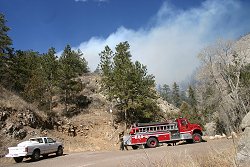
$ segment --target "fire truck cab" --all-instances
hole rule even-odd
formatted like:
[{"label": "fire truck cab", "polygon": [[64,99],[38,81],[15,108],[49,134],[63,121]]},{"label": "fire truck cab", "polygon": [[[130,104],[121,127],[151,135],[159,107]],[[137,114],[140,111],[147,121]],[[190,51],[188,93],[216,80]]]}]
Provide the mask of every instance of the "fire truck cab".
[{"label": "fire truck cab", "polygon": [[159,143],[175,143],[182,140],[186,140],[189,143],[193,143],[193,142],[197,143],[202,141],[202,130],[201,126],[197,124],[190,124],[186,118],[179,118],[175,120],[170,120],[165,122],[151,123],[139,123],[132,125],[130,131],[129,135],[125,135],[123,139],[124,145],[128,146],[132,146],[133,149],[137,149],[140,145],[151,148],[157,147]]}]

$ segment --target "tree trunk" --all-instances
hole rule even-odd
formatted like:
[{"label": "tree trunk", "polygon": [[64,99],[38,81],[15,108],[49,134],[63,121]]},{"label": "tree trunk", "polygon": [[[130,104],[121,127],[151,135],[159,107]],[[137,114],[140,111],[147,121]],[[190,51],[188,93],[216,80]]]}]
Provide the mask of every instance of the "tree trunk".
[{"label": "tree trunk", "polygon": [[124,117],[125,120],[125,131],[127,128],[127,109],[125,109],[124,114],[125,119]]},{"label": "tree trunk", "polygon": [[49,104],[49,109],[51,113],[52,111],[52,73],[50,73],[50,78],[49,85],[49,89],[50,93],[49,91],[50,95]]},{"label": "tree trunk", "polygon": [[67,102],[67,88],[65,91],[65,100],[64,98],[65,103],[65,107],[66,113],[68,111],[67,108],[68,110],[67,105],[68,107]]}]

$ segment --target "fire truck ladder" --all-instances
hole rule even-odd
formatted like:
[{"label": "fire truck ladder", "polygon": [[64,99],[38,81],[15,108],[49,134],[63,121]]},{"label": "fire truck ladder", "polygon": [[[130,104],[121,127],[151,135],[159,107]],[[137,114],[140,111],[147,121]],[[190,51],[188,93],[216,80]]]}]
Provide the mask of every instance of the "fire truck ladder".
[{"label": "fire truck ladder", "polygon": [[164,125],[160,125],[161,128],[165,131],[171,131],[178,130],[177,123],[171,123]]},{"label": "fire truck ladder", "polygon": [[162,124],[158,123],[138,123],[137,125],[139,132],[151,132],[155,131],[153,132],[158,131],[176,131],[178,130],[177,123],[175,122],[171,123],[160,123]]}]

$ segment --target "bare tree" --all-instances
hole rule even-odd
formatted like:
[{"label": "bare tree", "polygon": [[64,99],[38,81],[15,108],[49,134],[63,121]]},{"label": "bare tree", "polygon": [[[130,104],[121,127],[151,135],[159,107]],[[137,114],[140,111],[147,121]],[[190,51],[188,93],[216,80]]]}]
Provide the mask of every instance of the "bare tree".
[{"label": "bare tree", "polygon": [[219,40],[213,45],[206,48],[199,54],[199,58],[202,64],[197,76],[198,82],[199,80],[197,87],[198,91],[198,100],[200,109],[206,111],[207,109],[210,114],[217,112],[217,117],[226,124],[226,132],[234,131],[238,131],[240,123],[244,116],[249,110],[249,105],[246,99],[249,99],[249,95],[243,97],[243,93],[246,86],[248,87],[250,86],[241,84],[241,79],[240,79],[242,70],[249,64],[249,56],[250,40],[249,36],[247,39],[242,38],[242,39],[236,42]]}]

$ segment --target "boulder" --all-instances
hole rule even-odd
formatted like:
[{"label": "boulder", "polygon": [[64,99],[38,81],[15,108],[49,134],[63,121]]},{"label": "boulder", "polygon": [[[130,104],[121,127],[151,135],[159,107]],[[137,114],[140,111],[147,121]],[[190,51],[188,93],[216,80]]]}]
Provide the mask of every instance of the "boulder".
[{"label": "boulder", "polygon": [[221,135],[215,135],[215,137],[214,135],[215,139],[222,139],[224,137]]},{"label": "boulder", "polygon": [[216,124],[213,122],[209,122],[211,123],[206,123],[205,128],[206,131],[205,132],[206,135],[210,136],[214,136],[216,133],[215,134],[216,128]]},{"label": "boulder", "polygon": [[239,166],[248,166],[250,163],[250,111],[244,118],[242,122],[241,127],[243,131],[243,132],[238,142],[237,151],[237,160],[239,164]]},{"label": "boulder", "polygon": [[235,132],[231,132],[231,136],[236,139],[237,138],[238,138],[237,134]]},{"label": "boulder", "polygon": [[14,129],[14,124],[12,123],[8,125],[6,131],[7,129],[7,133],[12,134]]},{"label": "boulder", "polygon": [[28,130],[22,129],[18,131],[16,131],[18,132],[14,134],[14,138],[22,140],[23,139],[27,136],[27,131]]},{"label": "boulder", "polygon": [[248,113],[243,119],[241,125],[241,130],[242,128],[243,132],[246,127],[250,127],[250,113]]},{"label": "boulder", "polygon": [[210,140],[214,140],[216,138],[214,136],[210,136],[209,138]]}]

